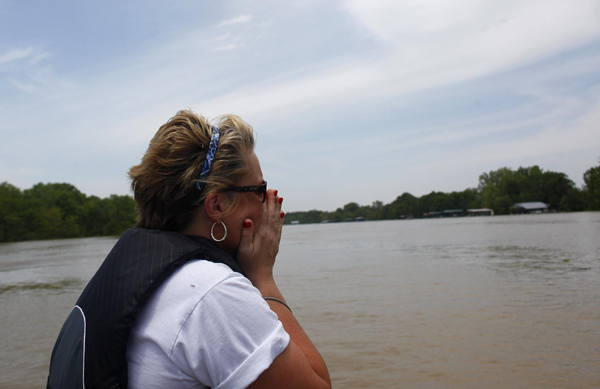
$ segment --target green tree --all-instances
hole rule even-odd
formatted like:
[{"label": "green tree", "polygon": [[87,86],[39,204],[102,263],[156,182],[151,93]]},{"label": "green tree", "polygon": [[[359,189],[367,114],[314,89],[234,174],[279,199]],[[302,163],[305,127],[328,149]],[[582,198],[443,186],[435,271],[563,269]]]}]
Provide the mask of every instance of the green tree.
[{"label": "green tree", "polygon": [[587,171],[584,178],[588,187],[581,190],[563,173],[542,170],[538,165],[528,167],[520,167],[516,170],[505,167],[479,175],[479,184],[477,188],[468,188],[463,191],[446,193],[434,191],[418,198],[408,193],[404,193],[389,204],[384,204],[380,201],[373,202],[371,206],[362,206],[354,202],[349,203],[333,212],[323,212],[315,210],[307,212],[293,212],[286,215],[286,224],[296,219],[303,223],[319,222],[323,220],[337,221],[354,220],[358,215],[370,220],[406,218],[420,218],[424,213],[454,209],[465,209],[486,207],[493,209],[496,214],[508,214],[512,205],[519,202],[541,201],[547,203],[553,209],[561,211],[578,211],[586,208],[586,204],[590,204],[590,209],[598,209],[600,202],[598,195],[600,167],[592,168]]},{"label": "green tree", "polygon": [[107,209],[108,219],[103,228],[103,235],[110,235],[117,236],[122,234],[126,230],[134,225],[136,220],[135,205],[135,200],[129,196],[125,196],[111,195],[108,199],[104,199],[105,205],[105,209]]},{"label": "green tree", "polygon": [[581,196],[574,183],[563,173],[549,171],[545,172],[537,166],[531,167],[521,167],[515,171],[505,167],[488,173],[483,173],[479,178],[479,190],[485,207],[494,209],[496,214],[507,214],[514,203],[540,201],[548,204],[550,208],[561,211],[582,210]]},{"label": "green tree", "polygon": [[587,209],[589,210],[596,211],[600,210],[600,166],[596,166],[589,169],[584,173],[583,178],[585,183],[587,195]]},{"label": "green tree", "polygon": [[348,212],[350,213],[358,211],[358,210],[360,207],[360,205],[355,202],[352,202],[345,205],[344,204],[343,210],[344,212]]},{"label": "green tree", "polygon": [[25,224],[19,215],[27,209],[21,190],[14,186],[6,182],[0,183],[0,242],[6,242],[17,241],[24,232],[25,228]]},{"label": "green tree", "polygon": [[514,192],[515,183],[514,182],[514,172],[508,168],[504,167],[497,170],[486,173],[482,173],[479,177],[479,184],[478,189],[482,197],[484,207],[493,209],[496,214],[508,214],[511,203],[511,199],[509,193]]},{"label": "green tree", "polygon": [[304,216],[301,222],[304,223],[319,223],[323,220],[321,216],[323,212],[316,210],[309,210]]},{"label": "green tree", "polygon": [[[83,232],[80,227],[79,220],[83,212],[86,196],[71,184],[61,183],[47,183],[49,184],[38,183],[30,189],[24,191],[24,195],[35,207],[40,209],[39,220],[35,221],[35,225],[39,228],[39,233],[42,239],[57,238],[66,238],[83,236]],[[48,225],[50,218],[55,225],[51,227]],[[48,231],[54,231],[52,234]]]},{"label": "green tree", "polygon": [[135,223],[135,201],[129,196],[119,196],[113,195],[109,198],[103,199],[93,196],[89,198],[72,185],[51,183],[47,184],[40,183],[35,185],[30,189],[23,191],[5,182],[0,184],[0,242],[6,242],[26,240],[67,238],[85,236],[119,235]]},{"label": "green tree", "polygon": [[338,222],[343,220],[343,211],[341,208],[337,208],[336,211],[332,212],[327,215],[329,221]]}]

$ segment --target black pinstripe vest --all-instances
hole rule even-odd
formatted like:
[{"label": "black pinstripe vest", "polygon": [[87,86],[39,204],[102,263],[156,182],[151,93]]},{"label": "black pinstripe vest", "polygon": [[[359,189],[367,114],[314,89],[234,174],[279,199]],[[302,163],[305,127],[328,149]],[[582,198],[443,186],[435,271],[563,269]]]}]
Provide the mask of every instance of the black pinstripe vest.
[{"label": "black pinstripe vest", "polygon": [[62,328],[52,353],[47,388],[127,388],[127,372],[126,347],[132,325],[138,312],[156,288],[180,266],[192,259],[204,259],[228,265],[232,270],[243,273],[232,257],[221,250],[211,241],[205,238],[172,232],[135,228],[127,231],[119,240],[84,290]]}]

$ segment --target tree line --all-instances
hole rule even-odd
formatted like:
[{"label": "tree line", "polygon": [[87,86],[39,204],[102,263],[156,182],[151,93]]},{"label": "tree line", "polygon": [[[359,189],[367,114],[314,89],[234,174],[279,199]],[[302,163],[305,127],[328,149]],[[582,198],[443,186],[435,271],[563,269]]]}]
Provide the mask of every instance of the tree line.
[{"label": "tree line", "polygon": [[22,190],[10,184],[6,182],[0,184],[0,242],[10,242],[28,240],[55,239],[98,236],[119,236],[128,228],[132,227],[136,220],[135,207],[135,202],[131,196],[124,196],[112,195],[104,199],[94,196],[87,196],[72,185],[65,183],[36,184],[30,189]]},{"label": "tree line", "polygon": [[579,188],[563,173],[543,170],[538,166],[522,167],[515,170],[505,167],[479,175],[479,187],[465,189],[464,191],[447,193],[434,191],[418,198],[409,193],[404,193],[388,204],[376,201],[369,206],[361,206],[353,201],[331,212],[314,210],[306,212],[290,212],[286,214],[286,225],[293,222],[312,223],[363,220],[378,220],[411,218],[423,218],[432,212],[448,210],[461,210],[485,208],[492,209],[496,215],[510,214],[510,207],[516,203],[537,201],[547,203],[551,210],[562,212],[585,211],[600,211],[600,166],[590,168],[583,175],[585,186]]},{"label": "tree line", "polygon": [[[564,212],[590,210],[600,211],[600,166],[589,168],[584,175],[585,187],[579,188],[563,173],[545,171],[536,166],[513,170],[505,167],[479,175],[479,187],[451,193],[435,192],[419,197],[404,192],[388,205],[376,200],[369,206],[361,206],[353,201],[332,212],[313,210],[306,212],[290,212],[286,214],[286,224],[295,221],[302,223],[319,223],[323,221],[374,220],[409,218],[420,218],[429,212],[453,209],[492,208],[497,215],[508,214],[512,205],[519,202],[540,201],[550,205],[550,209]],[[36,184],[30,189],[22,190],[4,181],[0,186],[0,242],[10,242],[28,240],[54,239],[100,236],[118,236],[134,225],[136,220],[135,201],[131,196],[112,195],[106,198],[85,195],[72,185],[65,183]]]}]

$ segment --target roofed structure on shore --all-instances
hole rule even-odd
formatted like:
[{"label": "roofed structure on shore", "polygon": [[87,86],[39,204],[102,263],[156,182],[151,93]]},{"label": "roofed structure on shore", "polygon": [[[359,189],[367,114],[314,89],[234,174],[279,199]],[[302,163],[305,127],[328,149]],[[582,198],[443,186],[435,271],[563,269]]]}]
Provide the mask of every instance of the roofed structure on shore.
[{"label": "roofed structure on shore", "polygon": [[464,216],[464,214],[465,214],[463,209],[447,209],[449,210],[444,210],[443,213],[444,217],[451,217]]},{"label": "roofed structure on shore", "polygon": [[479,209],[467,209],[467,212],[468,216],[493,216],[495,212],[491,209],[485,208],[481,208]]},{"label": "roofed structure on shore", "polygon": [[438,218],[443,217],[443,212],[441,211],[433,211],[431,212],[427,212],[423,214],[423,217],[428,218]]},{"label": "roofed structure on shore", "polygon": [[463,209],[448,209],[450,210],[438,211],[434,211],[428,212],[423,214],[423,217],[428,218],[439,218],[450,217],[465,216],[465,213]]},{"label": "roofed structure on shore", "polygon": [[542,202],[525,202],[523,203],[517,203],[510,207],[511,214],[518,214],[539,213],[548,212],[549,205]]}]

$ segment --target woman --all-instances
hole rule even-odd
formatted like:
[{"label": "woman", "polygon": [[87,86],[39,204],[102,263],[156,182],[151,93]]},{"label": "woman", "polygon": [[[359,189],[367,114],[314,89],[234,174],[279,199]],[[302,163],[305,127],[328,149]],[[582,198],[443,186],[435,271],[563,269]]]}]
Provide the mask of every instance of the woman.
[{"label": "woman", "polygon": [[281,207],[283,201],[276,190],[267,189],[255,151],[253,129],[236,115],[223,116],[216,127],[190,111],[181,111],[160,128],[152,140],[140,165],[132,167],[129,173],[139,213],[137,227],[126,232],[85,289],[62,329],[52,354],[48,387],[114,387],[147,388],[153,387],[234,388],[326,388],[331,386],[327,368],[321,356],[292,314],[273,277],[273,268],[278,250],[284,216]]}]

